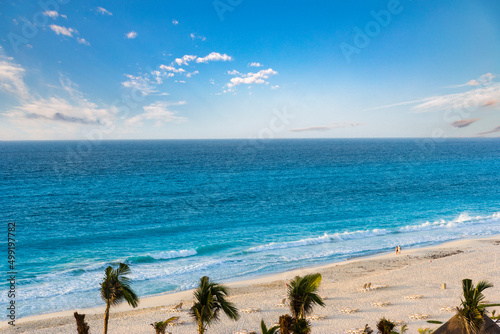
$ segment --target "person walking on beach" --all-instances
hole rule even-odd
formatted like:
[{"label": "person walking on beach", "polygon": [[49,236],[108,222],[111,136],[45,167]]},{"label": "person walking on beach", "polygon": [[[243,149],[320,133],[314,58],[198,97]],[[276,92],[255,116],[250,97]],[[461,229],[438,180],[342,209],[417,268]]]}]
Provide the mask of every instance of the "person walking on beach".
[{"label": "person walking on beach", "polygon": [[397,256],[399,253],[399,246],[396,246],[395,251]]},{"label": "person walking on beach", "polygon": [[401,247],[399,244],[398,249],[398,254],[401,254]]}]

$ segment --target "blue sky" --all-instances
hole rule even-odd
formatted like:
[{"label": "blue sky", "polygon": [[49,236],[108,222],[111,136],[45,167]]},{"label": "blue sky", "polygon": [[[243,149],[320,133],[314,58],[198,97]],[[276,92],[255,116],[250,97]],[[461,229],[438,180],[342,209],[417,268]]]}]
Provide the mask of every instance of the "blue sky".
[{"label": "blue sky", "polygon": [[344,1],[250,1],[232,0],[188,1],[99,1],[44,0],[2,2],[0,13],[0,140],[228,138],[405,137],[498,137],[500,133],[500,4],[497,0],[473,1],[419,1],[401,0],[352,2]]}]

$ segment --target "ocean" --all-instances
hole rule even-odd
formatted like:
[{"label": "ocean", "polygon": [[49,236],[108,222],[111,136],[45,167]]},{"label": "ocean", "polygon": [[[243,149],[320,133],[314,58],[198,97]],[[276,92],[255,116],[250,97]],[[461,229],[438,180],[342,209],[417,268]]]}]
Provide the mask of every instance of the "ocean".
[{"label": "ocean", "polygon": [[[7,249],[7,222],[16,222],[17,312],[24,316],[102,305],[98,289],[104,270],[108,265],[125,262],[131,267],[132,286],[141,297],[193,288],[201,276],[206,275],[217,281],[227,282],[393,250],[399,244],[403,250],[462,238],[500,234],[500,139],[479,139],[372,139],[224,140],[0,142],[0,209],[5,234],[0,243],[3,250]],[[2,280],[1,304],[7,302],[8,281]],[[8,272],[6,255],[0,266],[3,273]]]}]

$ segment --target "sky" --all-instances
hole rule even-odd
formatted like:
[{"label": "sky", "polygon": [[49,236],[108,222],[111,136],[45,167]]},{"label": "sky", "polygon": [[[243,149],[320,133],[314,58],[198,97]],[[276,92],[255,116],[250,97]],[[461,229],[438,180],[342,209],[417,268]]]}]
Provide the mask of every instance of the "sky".
[{"label": "sky", "polygon": [[426,1],[397,0],[375,1],[267,1],[225,0],[173,1],[53,0],[27,1],[0,1],[0,140],[64,140],[266,138],[500,137],[500,2],[496,0],[465,1],[461,0]]}]

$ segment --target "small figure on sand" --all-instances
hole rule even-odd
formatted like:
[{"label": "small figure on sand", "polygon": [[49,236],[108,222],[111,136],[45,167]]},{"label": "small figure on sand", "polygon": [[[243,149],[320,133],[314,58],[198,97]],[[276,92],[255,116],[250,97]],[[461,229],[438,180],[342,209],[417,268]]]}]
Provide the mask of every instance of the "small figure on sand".
[{"label": "small figure on sand", "polygon": [[396,246],[395,251],[396,255],[400,254],[399,253],[399,248],[400,247]]},{"label": "small figure on sand", "polygon": [[401,247],[399,244],[398,249],[398,254],[401,254]]}]

